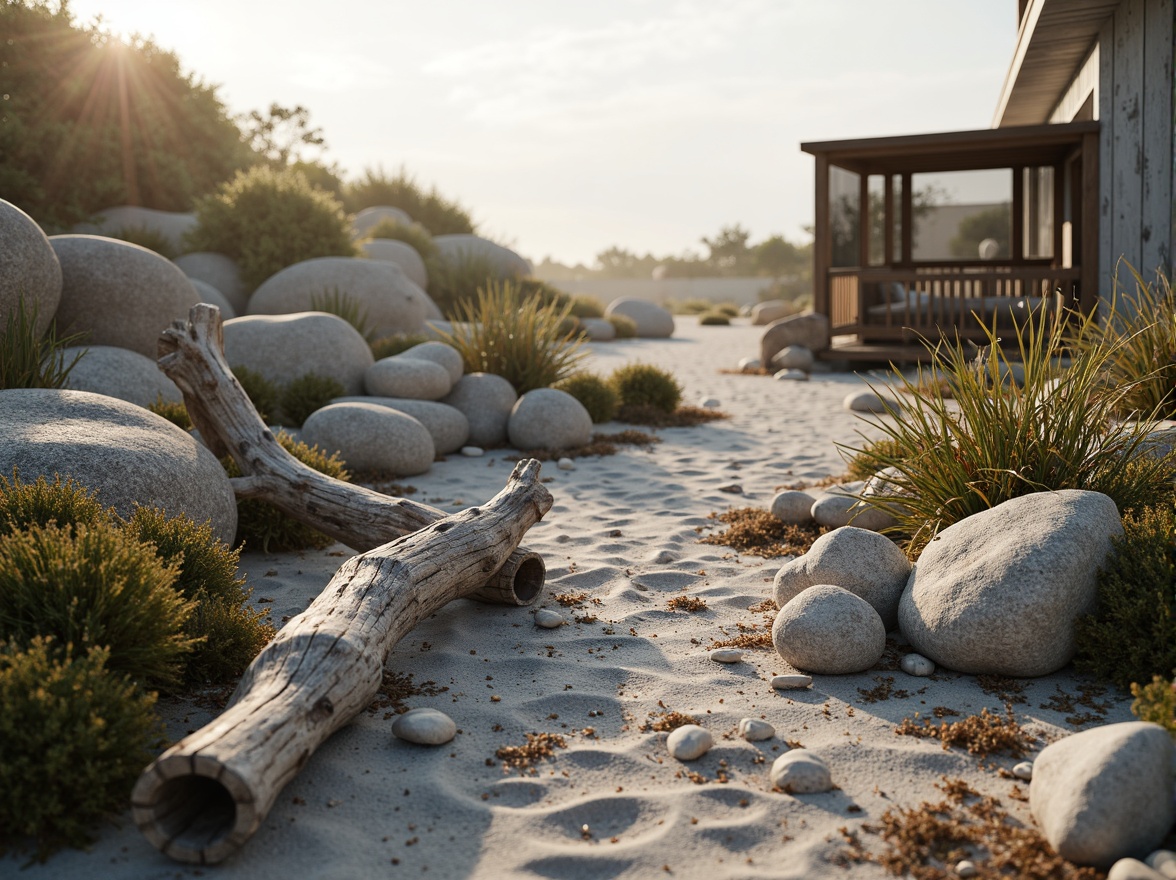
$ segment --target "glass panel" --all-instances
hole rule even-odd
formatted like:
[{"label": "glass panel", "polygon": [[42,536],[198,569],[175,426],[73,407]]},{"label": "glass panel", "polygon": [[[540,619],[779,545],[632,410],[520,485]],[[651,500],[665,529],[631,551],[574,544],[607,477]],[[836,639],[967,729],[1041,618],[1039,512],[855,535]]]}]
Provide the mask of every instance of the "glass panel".
[{"label": "glass panel", "polygon": [[1054,169],[1050,167],[1035,167],[1023,169],[1025,202],[1024,207],[1024,236],[1023,249],[1026,258],[1053,258],[1054,194]]},{"label": "glass panel", "polygon": [[830,168],[829,184],[831,249],[831,265],[835,268],[857,267],[860,262],[860,175],[834,166]]},{"label": "glass panel", "polygon": [[869,230],[869,265],[874,266],[887,264],[887,256],[885,250],[885,232],[886,228],[885,201],[885,177],[881,175],[870,175],[867,179],[870,223]]},{"label": "glass panel", "polygon": [[893,197],[893,251],[891,255],[891,262],[896,263],[902,262],[902,214],[903,192],[903,175],[893,175],[892,179]]},{"label": "glass panel", "polygon": [[950,172],[912,175],[912,256],[915,261],[984,260],[1007,260],[1011,257],[1012,169]]}]

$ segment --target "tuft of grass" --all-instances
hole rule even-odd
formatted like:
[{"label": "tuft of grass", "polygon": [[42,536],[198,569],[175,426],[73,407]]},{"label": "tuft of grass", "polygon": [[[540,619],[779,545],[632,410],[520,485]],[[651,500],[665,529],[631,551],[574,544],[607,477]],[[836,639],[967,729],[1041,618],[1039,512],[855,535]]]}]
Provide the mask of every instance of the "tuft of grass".
[{"label": "tuft of grass", "polygon": [[467,373],[482,371],[499,375],[508,380],[520,396],[533,389],[550,386],[571,375],[588,354],[581,348],[582,340],[560,332],[560,324],[568,315],[568,306],[542,305],[535,299],[524,298],[514,282],[493,282],[477,293],[477,303],[458,306],[459,322],[450,333],[441,333],[442,339],[461,353]]},{"label": "tuft of grass", "polygon": [[345,395],[345,389],[337,380],[312,373],[308,373],[290,382],[281,390],[279,400],[283,420],[292,425],[301,426],[311,414],[329,404],[330,400]]},{"label": "tuft of grass", "polygon": [[190,431],[193,427],[193,423],[184,403],[166,401],[160,394],[154,403],[148,405],[147,409],[186,431]]},{"label": "tuft of grass", "polygon": [[609,382],[618,396],[621,406],[625,408],[638,407],[649,407],[667,414],[674,412],[681,402],[682,388],[671,373],[652,364],[636,362],[619,367],[609,376]]},{"label": "tuft of grass", "polygon": [[556,383],[552,387],[564,391],[577,399],[587,410],[593,423],[598,424],[612,420],[616,414],[619,403],[619,397],[611,385],[598,375],[588,372],[578,372]]},{"label": "tuft of grass", "polygon": [[63,479],[58,473],[52,480],[40,475],[33,483],[21,481],[18,471],[14,469],[12,479],[0,474],[0,538],[33,527],[43,527],[54,524],[63,529],[71,529],[78,525],[93,527],[100,526],[109,520],[110,515],[96,499],[92,492],[69,478]]},{"label": "tuft of grass", "polygon": [[607,315],[606,319],[613,325],[617,339],[628,339],[635,338],[637,333],[637,325],[635,320],[625,315],[617,314]]},{"label": "tuft of grass", "polygon": [[338,287],[331,287],[319,293],[311,294],[310,307],[312,311],[324,312],[341,318],[352,326],[370,345],[373,341],[373,330],[369,324],[367,312],[360,302]]},{"label": "tuft of grass", "polygon": [[369,346],[376,361],[399,354],[421,343],[430,341],[431,337],[421,334],[395,334],[390,336],[386,336],[369,342]]},{"label": "tuft of grass", "polygon": [[729,525],[725,532],[700,538],[700,543],[732,547],[736,550],[753,555],[770,558],[788,555],[803,555],[827,529],[814,523],[801,525],[785,524],[765,510],[750,507],[733,509],[720,514],[712,513],[707,517]]},{"label": "tuft of grass", "polygon": [[730,325],[730,316],[722,312],[716,311],[709,311],[700,315],[698,321],[701,326],[726,326]]},{"label": "tuft of grass", "polygon": [[605,306],[597,297],[585,294],[578,294],[571,297],[571,315],[578,318],[603,318]]},{"label": "tuft of grass", "polygon": [[240,384],[262,420],[267,423],[278,416],[280,390],[278,386],[256,371],[243,366],[236,366],[231,368],[234,376]]},{"label": "tuft of grass", "polygon": [[426,264],[428,279],[428,293],[446,318],[454,321],[463,320],[463,315],[472,304],[477,302],[481,292],[502,281],[502,273],[498,263],[487,255],[472,251],[464,250],[445,259],[436,253]]},{"label": "tuft of grass", "polygon": [[59,389],[65,387],[70,372],[86,352],[78,352],[69,363],[65,364],[65,349],[81,341],[86,334],[80,333],[58,338],[53,324],[45,334],[38,333],[39,305],[34,301],[26,308],[24,296],[20,296],[15,307],[0,326],[0,390],[24,388],[46,388]]},{"label": "tuft of grass", "polygon": [[[933,349],[930,372],[946,381],[950,396],[934,383],[922,383],[923,394],[902,394],[887,408],[893,419],[874,422],[890,441],[843,448],[871,473],[895,467],[894,489],[904,496],[904,509],[895,511],[898,532],[911,536],[907,553],[917,554],[938,531],[968,516],[1030,492],[1074,488],[1101,492],[1111,497],[1123,513],[1171,499],[1170,464],[1145,454],[1146,423],[1123,425],[1114,419],[1131,388],[1108,386],[1103,378],[1121,344],[1095,345],[1075,355],[1068,370],[1058,366],[1066,346],[1066,315],[1059,313],[1047,319],[1029,318],[1013,331],[1012,350],[1024,367],[1024,385],[1003,382],[1011,360],[994,328],[985,330],[989,343],[974,361],[959,342]],[[1092,320],[1071,315],[1080,336]],[[920,381],[901,377],[905,390],[912,391]]]}]

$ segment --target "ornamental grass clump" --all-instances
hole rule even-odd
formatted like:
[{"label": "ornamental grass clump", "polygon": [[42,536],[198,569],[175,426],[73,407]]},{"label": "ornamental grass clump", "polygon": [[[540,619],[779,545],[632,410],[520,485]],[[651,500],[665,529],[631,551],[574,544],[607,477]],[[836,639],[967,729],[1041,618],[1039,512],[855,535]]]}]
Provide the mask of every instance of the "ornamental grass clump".
[{"label": "ornamental grass clump", "polygon": [[59,389],[65,387],[70,371],[84,355],[85,351],[76,353],[67,364],[65,350],[79,342],[86,334],[80,333],[58,338],[54,324],[44,333],[37,332],[39,306],[35,300],[26,307],[25,296],[20,296],[15,307],[0,323],[0,390],[31,388],[46,388]]},{"label": "ornamental grass clump", "polygon": [[[866,469],[874,472],[893,467],[892,487],[903,496],[896,531],[909,536],[908,553],[917,554],[938,531],[975,513],[1031,492],[1065,489],[1093,490],[1111,496],[1122,514],[1171,499],[1170,464],[1145,453],[1146,423],[1120,424],[1115,419],[1132,387],[1108,385],[1104,376],[1122,344],[1116,341],[1074,352],[1069,368],[1060,367],[1067,343],[1067,315],[1059,313],[1045,320],[1030,318],[1014,332],[1011,346],[987,328],[988,345],[975,357],[958,342],[931,349],[931,362],[914,380],[899,376],[905,392],[921,386],[922,394],[904,393],[887,405],[890,418],[873,423],[892,442],[844,448]],[[1012,371],[1013,355],[1023,364],[1023,385],[1004,381]],[[1092,320],[1071,315],[1079,339]],[[944,381],[933,383],[922,382],[927,371]]]},{"label": "ornamental grass clump", "polygon": [[537,388],[548,387],[571,375],[587,355],[579,337],[561,331],[561,324],[568,315],[568,306],[559,307],[554,303],[543,305],[537,299],[524,297],[516,284],[503,280],[478,291],[476,303],[463,303],[458,310],[458,321],[450,333],[442,333],[440,338],[461,352],[466,373],[487,372],[502,376],[509,381],[519,395]]},{"label": "ornamental grass clump", "polygon": [[619,398],[616,392],[606,380],[591,372],[579,372],[556,383],[552,387],[572,395],[584,406],[594,424],[611,421],[617,413]]},{"label": "ornamental grass clump", "polygon": [[331,287],[320,292],[312,294],[310,298],[310,310],[335,315],[348,323],[370,344],[374,338],[374,332],[369,322],[367,311],[359,301],[337,287]]},{"label": "ornamental grass clump", "polygon": [[142,691],[131,679],[110,669],[111,650],[96,646],[87,651],[48,637],[36,636],[23,643],[0,640],[0,802],[0,856],[9,845],[19,852],[31,847],[35,858],[42,861],[62,846],[83,847],[93,840],[91,829],[100,819],[125,809],[133,785],[162,739],[163,727],[153,711],[156,695]]},{"label": "ornamental grass clump", "polygon": [[301,426],[312,413],[328,405],[332,399],[346,395],[345,389],[336,379],[313,373],[308,373],[290,382],[281,389],[279,399],[279,406],[283,421],[293,426]]},{"label": "ornamental grass clump", "polygon": [[668,372],[651,364],[633,363],[618,368],[611,374],[609,382],[619,396],[621,408],[635,408],[648,407],[667,413],[672,413],[681,402],[682,388],[675,378]]}]

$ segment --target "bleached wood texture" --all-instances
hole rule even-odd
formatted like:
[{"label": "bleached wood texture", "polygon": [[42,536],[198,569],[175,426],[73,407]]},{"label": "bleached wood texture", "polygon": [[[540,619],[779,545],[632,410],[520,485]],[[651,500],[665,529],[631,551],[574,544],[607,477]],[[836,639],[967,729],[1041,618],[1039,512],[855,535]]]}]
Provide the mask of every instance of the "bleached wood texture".
[{"label": "bleached wood texture", "polygon": [[[158,348],[160,369],[180,387],[189,415],[207,446],[219,457],[231,454],[244,476],[231,481],[237,498],[261,498],[291,516],[362,552],[433,523],[446,515],[441,510],[402,498],[395,498],[327,476],[307,466],[286,451],[264,423],[224,358],[222,321],[217,307],[200,303],[191,308],[188,321],[178,321],[161,335]],[[500,604],[530,604],[541,594],[544,574],[540,555],[519,547],[499,572],[489,573],[485,587],[471,597]],[[526,577],[516,583],[520,570]]]},{"label": "bleached wood texture", "polygon": [[370,704],[377,694],[386,657],[396,642],[417,624],[451,600],[471,594],[504,564],[527,530],[550,509],[552,498],[539,481],[540,463],[530,460],[519,463],[503,491],[487,504],[462,511],[347,561],[306,611],[291,620],[251,664],[223,715],[166,751],[142,774],[132,793],[133,820],[152,844],[177,861],[201,864],[217,863],[239,849],[258,829],[283,787],[295,776],[322,742]]}]

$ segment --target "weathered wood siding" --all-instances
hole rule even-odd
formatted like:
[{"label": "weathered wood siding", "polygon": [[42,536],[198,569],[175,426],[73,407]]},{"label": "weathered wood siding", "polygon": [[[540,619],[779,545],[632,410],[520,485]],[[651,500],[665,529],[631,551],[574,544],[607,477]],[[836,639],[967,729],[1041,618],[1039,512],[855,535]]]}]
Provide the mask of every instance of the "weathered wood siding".
[{"label": "weathered wood siding", "polygon": [[1100,152],[1100,268],[1102,297],[1109,297],[1116,268],[1121,258],[1148,277],[1158,269],[1171,273],[1175,228],[1173,203],[1174,155],[1173,102],[1174,98],[1173,67],[1174,21],[1173,0],[1124,0],[1099,34],[1099,63],[1098,118],[1102,124]]}]

